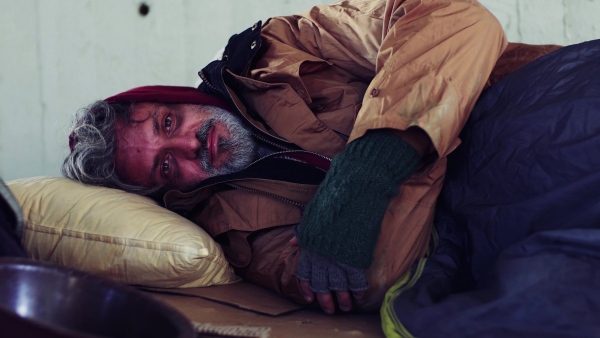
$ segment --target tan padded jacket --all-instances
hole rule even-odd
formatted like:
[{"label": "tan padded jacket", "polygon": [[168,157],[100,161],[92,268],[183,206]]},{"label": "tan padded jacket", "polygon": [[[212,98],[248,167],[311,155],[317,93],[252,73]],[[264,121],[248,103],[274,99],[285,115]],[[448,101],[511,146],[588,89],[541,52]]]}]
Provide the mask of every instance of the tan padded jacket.
[{"label": "tan padded jacket", "polygon": [[[242,75],[231,74],[233,80],[227,83],[230,95],[245,118],[262,130],[278,138],[287,140],[308,151],[331,157],[343,151],[347,143],[361,136],[369,129],[386,128],[405,130],[412,127],[422,129],[429,136],[432,145],[423,168],[399,188],[401,193],[390,202],[382,224],[373,264],[368,271],[370,290],[364,305],[377,306],[386,290],[426,252],[431,234],[435,202],[441,188],[446,167],[446,156],[460,144],[458,136],[483,88],[532,60],[559,47],[507,44],[503,30],[494,16],[475,0],[345,0],[330,5],[316,6],[299,15],[272,18],[265,23],[261,33],[262,45],[250,68]],[[170,193],[165,197],[166,207],[187,211],[189,217],[204,228],[222,244],[229,259],[243,277],[301,302],[294,274],[299,249],[288,245],[292,227],[300,222],[303,207],[314,194],[316,186],[265,179],[239,179],[225,186],[217,184],[190,193]],[[254,119],[248,110],[256,112],[261,119]]]}]

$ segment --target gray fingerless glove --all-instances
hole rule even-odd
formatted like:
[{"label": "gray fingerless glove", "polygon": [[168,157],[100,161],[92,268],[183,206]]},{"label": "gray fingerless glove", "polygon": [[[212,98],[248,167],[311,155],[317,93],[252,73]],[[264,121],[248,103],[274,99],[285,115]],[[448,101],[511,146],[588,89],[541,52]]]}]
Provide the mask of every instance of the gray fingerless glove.
[{"label": "gray fingerless glove", "polygon": [[327,258],[311,252],[307,250],[301,250],[299,264],[295,275],[301,280],[310,282],[310,289],[315,292],[320,293],[327,293],[331,291],[343,291],[348,290],[356,292],[366,290],[368,286],[364,269],[350,266],[349,265],[333,261]]}]

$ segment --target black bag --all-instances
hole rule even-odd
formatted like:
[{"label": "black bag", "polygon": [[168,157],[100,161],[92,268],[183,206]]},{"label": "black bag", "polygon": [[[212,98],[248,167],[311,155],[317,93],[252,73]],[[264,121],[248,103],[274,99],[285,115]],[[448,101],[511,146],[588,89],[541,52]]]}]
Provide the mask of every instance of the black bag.
[{"label": "black bag", "polygon": [[0,177],[0,257],[4,256],[19,257],[27,257],[27,255],[20,243],[20,239],[23,237],[24,225],[22,213],[19,205],[14,197]]}]

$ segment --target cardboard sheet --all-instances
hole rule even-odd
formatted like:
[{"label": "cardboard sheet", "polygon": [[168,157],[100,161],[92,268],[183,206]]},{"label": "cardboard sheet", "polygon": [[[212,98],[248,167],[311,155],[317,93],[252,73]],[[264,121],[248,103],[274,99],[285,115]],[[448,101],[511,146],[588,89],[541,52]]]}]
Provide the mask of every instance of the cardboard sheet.
[{"label": "cardboard sheet", "polygon": [[297,310],[302,309],[303,307],[288,300],[265,289],[243,281],[233,284],[194,288],[171,289],[155,288],[143,288],[149,291],[189,296],[198,297],[227,304],[242,309],[256,312],[273,316],[277,316]]},{"label": "cardboard sheet", "polygon": [[[333,315],[327,315],[319,309],[309,309],[296,304],[272,292],[246,282],[241,282],[234,284],[201,288],[179,289],[172,289],[144,288],[149,294],[180,312],[198,327],[215,328],[216,332],[256,332],[256,335],[247,334],[246,337],[267,337],[271,338],[284,337],[383,337],[379,314],[337,313]],[[199,335],[199,337],[234,337],[233,333],[218,335]]]},{"label": "cardboard sheet", "polygon": [[[256,332],[256,335],[245,334],[246,337],[274,338],[321,337],[333,338],[358,337],[384,337],[381,327],[380,319],[378,314],[355,314],[339,313],[332,315],[328,315],[317,309],[303,309],[276,316],[265,315],[257,312],[245,310],[222,303],[198,297],[159,293],[150,293],[157,299],[169,305],[181,313],[196,325],[230,328],[235,327],[237,332],[243,331],[247,332]],[[220,335],[201,335],[198,337],[235,337],[231,334],[222,334]],[[225,329],[219,332],[227,332]]]}]

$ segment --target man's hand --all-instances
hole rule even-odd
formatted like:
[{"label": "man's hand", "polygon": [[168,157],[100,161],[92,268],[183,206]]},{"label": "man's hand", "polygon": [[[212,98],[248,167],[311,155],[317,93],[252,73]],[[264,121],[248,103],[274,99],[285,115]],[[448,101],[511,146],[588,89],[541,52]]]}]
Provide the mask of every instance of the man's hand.
[{"label": "man's hand", "polygon": [[[301,249],[301,253],[299,265],[296,273],[299,280],[301,293],[307,302],[313,302],[315,298],[315,293],[318,302],[322,310],[326,313],[333,314],[336,308],[332,290],[335,290],[335,297],[340,310],[347,312],[351,310],[354,306],[353,300],[360,300],[368,286],[364,269],[355,268],[350,266],[332,261],[322,256]],[[298,240],[296,236],[290,242],[291,245],[298,246]]]},{"label": "man's hand", "polygon": [[314,291],[322,307],[328,314],[334,311],[332,291],[337,293],[338,302],[342,310],[350,310],[352,306],[352,298],[348,291],[361,292],[368,288],[365,272],[371,264],[382,221],[390,199],[398,194],[400,184],[410,177],[420,165],[420,157],[413,147],[390,130],[373,130],[349,144],[345,150],[332,160],[331,166],[325,178],[306,207],[301,222],[295,230],[297,238],[294,242],[300,247],[300,258],[296,273],[301,282],[303,291],[307,297],[314,299]]}]

